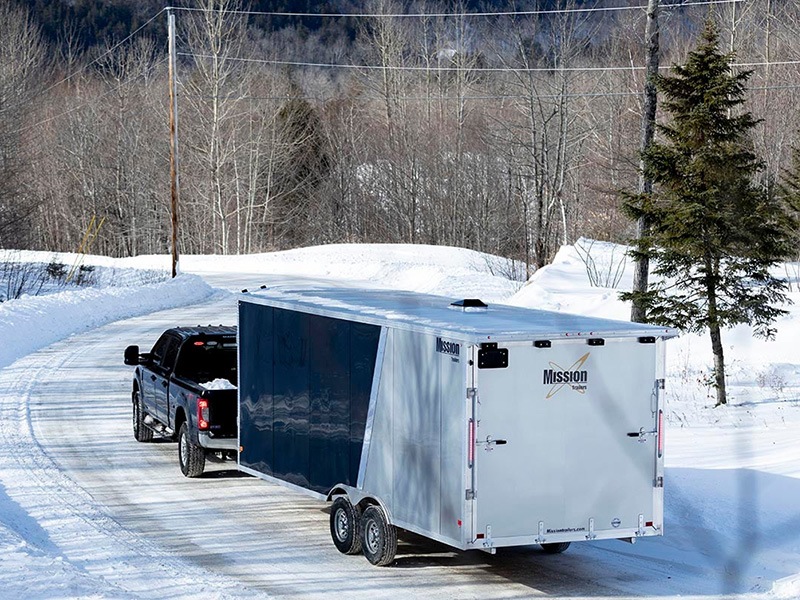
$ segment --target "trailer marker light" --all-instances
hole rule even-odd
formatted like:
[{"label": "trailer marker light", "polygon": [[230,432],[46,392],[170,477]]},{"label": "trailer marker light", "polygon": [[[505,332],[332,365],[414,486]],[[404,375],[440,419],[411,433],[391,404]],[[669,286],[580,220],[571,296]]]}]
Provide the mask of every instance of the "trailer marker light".
[{"label": "trailer marker light", "polygon": [[457,524],[459,528],[462,527],[462,521],[463,520],[459,519],[457,520]]},{"label": "trailer marker light", "polygon": [[659,410],[658,417],[658,421],[657,448],[657,452],[658,458],[662,458],[663,454],[664,444],[663,419],[663,410]]},{"label": "trailer marker light", "polygon": [[199,340],[193,343],[194,346],[204,346],[206,342]]},{"label": "trailer marker light", "polygon": [[485,538],[485,534],[483,533],[479,533],[477,534],[476,535],[476,539],[483,539]]},{"label": "trailer marker light", "polygon": [[476,440],[475,423],[474,419],[470,418],[469,421],[469,429],[468,434],[469,438],[468,447],[468,460],[469,466],[471,469],[474,463],[475,444]]},{"label": "trailer marker light", "polygon": [[209,409],[208,400],[204,399],[198,399],[197,407],[198,413],[198,430],[207,430],[209,427]]},{"label": "trailer marker light", "polygon": [[653,521],[647,521],[644,526],[651,527],[653,526]]}]

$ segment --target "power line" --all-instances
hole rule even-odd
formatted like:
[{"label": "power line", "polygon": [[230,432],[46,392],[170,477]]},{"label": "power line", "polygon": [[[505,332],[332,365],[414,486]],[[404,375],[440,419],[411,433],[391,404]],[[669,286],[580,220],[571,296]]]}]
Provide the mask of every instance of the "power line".
[{"label": "power line", "polygon": [[[436,95],[424,96],[394,96],[391,98],[402,101],[451,101],[508,100],[529,99],[532,95],[510,94],[489,94],[485,95],[445,96]],[[626,92],[575,92],[560,94],[533,94],[538,98],[592,98],[641,96],[641,91],[630,91]],[[299,100],[312,100],[322,102],[348,99],[337,96],[305,95],[288,95],[262,96],[241,96],[238,100],[282,101]],[[800,84],[792,85],[762,86],[747,88],[749,92],[780,90],[800,89]],[[207,99],[225,99],[225,97],[209,95],[185,93],[184,97]]]},{"label": "power line", "polygon": [[[234,10],[224,11],[225,14],[279,17],[318,18],[430,18],[524,16],[581,13],[606,12],[615,12],[633,10],[643,10],[647,8],[644,4],[633,6],[567,8],[563,9],[547,9],[523,11],[474,12],[452,13],[320,13]],[[704,6],[744,2],[746,0],[700,0],[692,2],[665,4],[660,6],[661,9],[680,8],[690,8],[696,6]],[[168,7],[172,10],[190,12],[205,12],[204,8],[184,7]]]},{"label": "power line", "polygon": [[[423,72],[511,72],[515,73],[538,72],[595,72],[618,71],[635,71],[646,70],[645,66],[618,66],[596,67],[496,67],[407,66],[393,65],[376,65],[345,63],[318,63],[299,61],[272,60],[240,57],[227,57],[224,59],[239,62],[258,63],[279,66],[307,67],[358,70],[402,71]],[[762,66],[777,66],[800,65],[800,60],[790,61],[738,63],[731,63],[730,67],[743,68]],[[188,52],[179,52],[178,56],[206,59],[214,58],[213,55]],[[661,66],[659,70],[668,70],[672,66]]]},{"label": "power line", "polygon": [[115,93],[123,86],[127,86],[148,74],[167,60],[167,57],[162,57],[141,73],[134,77],[114,87],[108,91],[83,103],[70,108],[56,115],[35,122],[16,131],[17,136],[30,130],[59,119],[67,115],[86,107]]},{"label": "power line", "polygon": [[143,24],[123,39],[112,46],[98,57],[65,77],[56,83],[43,90],[40,94],[44,95],[51,90],[70,80],[104,58],[109,54],[131,39],[137,34],[151,23],[167,9],[163,8],[154,15]]}]

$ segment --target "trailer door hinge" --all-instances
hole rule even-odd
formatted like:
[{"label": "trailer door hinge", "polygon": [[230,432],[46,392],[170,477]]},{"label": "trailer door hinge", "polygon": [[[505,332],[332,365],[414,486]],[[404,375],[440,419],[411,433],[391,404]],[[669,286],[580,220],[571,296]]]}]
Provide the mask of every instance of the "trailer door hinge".
[{"label": "trailer door hinge", "polygon": [[472,399],[474,399],[477,393],[477,388],[471,387],[473,388],[467,388],[466,393],[467,398]]},{"label": "trailer door hinge", "polygon": [[475,490],[471,489],[467,489],[465,495],[466,500],[474,500],[476,496]]},{"label": "trailer door hinge", "polygon": [[661,378],[663,379],[658,379],[656,380],[657,386],[659,390],[664,390],[665,388],[665,379]]},{"label": "trailer door hinge", "polygon": [[663,478],[662,476],[657,476],[654,482],[654,487],[657,488],[662,488],[664,487],[664,483]]}]

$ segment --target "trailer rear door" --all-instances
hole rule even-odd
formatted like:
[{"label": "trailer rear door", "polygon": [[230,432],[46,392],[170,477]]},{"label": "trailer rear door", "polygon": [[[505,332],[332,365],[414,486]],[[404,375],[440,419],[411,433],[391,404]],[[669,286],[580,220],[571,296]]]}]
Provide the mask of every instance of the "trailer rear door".
[{"label": "trailer rear door", "polygon": [[657,418],[656,345],[632,339],[600,340],[589,346],[586,340],[554,341],[551,347],[535,347],[532,343],[499,345],[508,349],[507,367],[502,360],[475,360],[475,371],[477,390],[475,467],[475,534],[498,546],[523,543],[531,536],[542,542],[586,539],[592,526],[596,532],[608,530],[602,537],[626,537],[643,522],[651,525],[656,516],[654,486],[657,458]]}]

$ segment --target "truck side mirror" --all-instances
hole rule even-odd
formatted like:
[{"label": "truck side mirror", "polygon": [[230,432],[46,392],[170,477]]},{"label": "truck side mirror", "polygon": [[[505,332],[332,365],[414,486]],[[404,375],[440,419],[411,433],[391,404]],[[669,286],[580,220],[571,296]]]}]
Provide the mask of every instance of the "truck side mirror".
[{"label": "truck side mirror", "polygon": [[139,347],[136,345],[131,345],[126,348],[124,352],[124,364],[127,365],[135,366],[139,364]]}]

